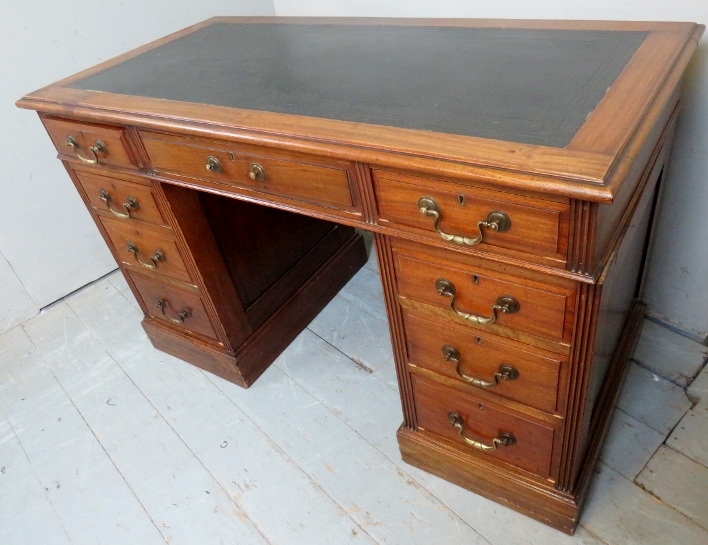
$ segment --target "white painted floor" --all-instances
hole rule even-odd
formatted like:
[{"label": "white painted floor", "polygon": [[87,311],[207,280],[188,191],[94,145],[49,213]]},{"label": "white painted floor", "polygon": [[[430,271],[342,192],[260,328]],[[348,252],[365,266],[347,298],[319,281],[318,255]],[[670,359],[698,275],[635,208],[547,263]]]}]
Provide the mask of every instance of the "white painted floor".
[{"label": "white painted floor", "polygon": [[141,314],[122,277],[116,272],[68,297],[0,336],[0,544],[254,544],[289,545],[350,544],[636,545],[708,544],[708,370],[691,380],[704,365],[706,347],[688,345],[667,330],[648,325],[641,354],[662,355],[658,363],[647,356],[632,368],[577,534],[572,538],[401,462],[394,433],[402,420],[380,284],[374,257],[250,389],[245,390],[153,349],[140,326]]}]

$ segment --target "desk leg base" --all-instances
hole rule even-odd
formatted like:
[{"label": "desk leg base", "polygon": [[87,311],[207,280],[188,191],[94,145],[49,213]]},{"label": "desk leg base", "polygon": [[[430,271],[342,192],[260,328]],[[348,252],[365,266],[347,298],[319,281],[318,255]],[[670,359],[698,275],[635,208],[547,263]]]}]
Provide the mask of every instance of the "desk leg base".
[{"label": "desk leg base", "polygon": [[218,348],[214,345],[192,337],[154,319],[144,318],[142,325],[155,348],[181,359],[245,388],[249,387],[307,326],[366,262],[367,258],[363,237],[357,232],[331,257],[259,328],[232,354]]},{"label": "desk leg base", "polygon": [[397,433],[402,458],[405,462],[499,503],[570,535],[575,532],[581,509],[589,488],[614,408],[622,388],[631,357],[639,337],[646,304],[636,302],[628,317],[611,366],[604,380],[581,469],[573,492],[567,494],[555,489],[552,482],[544,482],[525,477],[519,472],[511,471],[473,455],[469,455],[443,440],[439,440],[423,430],[417,431],[401,426]]}]

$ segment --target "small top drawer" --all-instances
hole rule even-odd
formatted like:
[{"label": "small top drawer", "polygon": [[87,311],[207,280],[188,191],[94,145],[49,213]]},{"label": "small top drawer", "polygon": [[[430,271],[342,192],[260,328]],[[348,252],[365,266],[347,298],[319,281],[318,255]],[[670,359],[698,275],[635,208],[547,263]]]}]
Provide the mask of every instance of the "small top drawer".
[{"label": "small top drawer", "polygon": [[552,261],[565,262],[568,242],[569,208],[568,202],[558,202],[527,197],[466,185],[461,185],[397,173],[374,170],[373,175],[380,224],[391,223],[456,248],[509,249],[533,255],[541,255]]},{"label": "small top drawer", "polygon": [[131,182],[124,179],[101,175],[91,172],[74,169],[74,173],[85,192],[91,205],[99,214],[126,220],[133,219],[156,224],[166,225],[167,223],[159,208],[151,187],[142,183]]},{"label": "small top drawer", "polygon": [[352,167],[350,163],[283,152],[251,146],[237,145],[230,143],[142,132],[141,137],[150,159],[153,170],[158,173],[167,173],[207,179],[236,186],[263,193],[288,197],[293,199],[350,211],[357,209],[353,196],[349,171]]},{"label": "small top drawer", "polygon": [[133,168],[139,163],[133,156],[127,143],[124,128],[82,123],[52,118],[44,118],[43,123],[60,155],[76,160],[89,165],[107,165]]}]

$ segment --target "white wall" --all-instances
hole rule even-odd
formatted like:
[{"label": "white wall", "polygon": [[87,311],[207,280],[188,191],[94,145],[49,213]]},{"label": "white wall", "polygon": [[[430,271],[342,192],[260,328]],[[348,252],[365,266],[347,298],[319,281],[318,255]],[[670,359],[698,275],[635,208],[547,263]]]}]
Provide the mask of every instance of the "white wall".
[{"label": "white wall", "polygon": [[[656,236],[643,297],[652,311],[697,338],[705,339],[708,334],[708,37],[704,37],[687,71],[683,110],[679,120],[671,165],[666,180]],[[505,18],[594,19],[692,21],[708,25],[708,0],[505,0],[485,1],[439,0],[274,0],[276,14],[282,16],[464,17]]]},{"label": "white wall", "polygon": [[[52,157],[56,154],[34,113],[16,109],[12,103],[25,93],[212,15],[261,14],[337,16],[457,17],[682,20],[708,23],[708,3],[704,0],[638,0],[581,2],[577,0],[502,0],[483,2],[456,0],[320,0],[203,0],[196,2],[177,0],[69,1],[29,0],[8,3],[0,20],[0,74],[4,74],[0,95],[0,192],[3,202],[0,222],[0,270],[0,330],[116,267],[60,163]],[[688,71],[683,113],[680,120],[645,292],[651,310],[704,338],[708,333],[708,243],[708,225],[704,213],[708,205],[708,39],[704,38]]]},{"label": "white wall", "polygon": [[111,1],[105,0],[24,0],[4,3],[0,20],[0,73],[2,77],[0,93],[0,193],[2,200],[0,221],[0,275],[0,332],[61,297],[114,269],[116,265],[61,164],[55,159],[56,153],[35,112],[16,109],[14,102],[27,93],[179,29],[215,15],[274,15],[272,0],[153,0],[149,2],[134,0]]}]

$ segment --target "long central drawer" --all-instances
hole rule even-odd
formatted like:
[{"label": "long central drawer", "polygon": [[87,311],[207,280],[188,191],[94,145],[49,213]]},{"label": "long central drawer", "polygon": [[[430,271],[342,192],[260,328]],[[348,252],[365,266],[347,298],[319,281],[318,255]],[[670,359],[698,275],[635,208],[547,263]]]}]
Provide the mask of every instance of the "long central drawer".
[{"label": "long central drawer", "polygon": [[167,173],[214,181],[262,193],[277,195],[341,210],[353,210],[357,208],[350,178],[351,163],[347,162],[231,143],[145,132],[141,132],[141,138],[149,156],[153,170],[158,174]]}]

